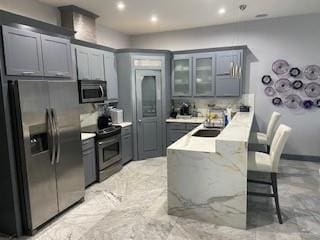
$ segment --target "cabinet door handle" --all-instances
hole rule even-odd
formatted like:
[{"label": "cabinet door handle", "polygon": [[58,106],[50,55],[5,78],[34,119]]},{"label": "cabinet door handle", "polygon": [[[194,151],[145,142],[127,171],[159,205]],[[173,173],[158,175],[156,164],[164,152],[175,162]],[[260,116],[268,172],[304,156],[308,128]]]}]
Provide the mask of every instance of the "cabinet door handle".
[{"label": "cabinet door handle", "polygon": [[65,75],[64,73],[59,72],[55,74],[57,75],[55,76],[61,77]]},{"label": "cabinet door handle", "polygon": [[31,71],[26,71],[21,73],[23,74],[21,75],[31,75],[35,73]]}]

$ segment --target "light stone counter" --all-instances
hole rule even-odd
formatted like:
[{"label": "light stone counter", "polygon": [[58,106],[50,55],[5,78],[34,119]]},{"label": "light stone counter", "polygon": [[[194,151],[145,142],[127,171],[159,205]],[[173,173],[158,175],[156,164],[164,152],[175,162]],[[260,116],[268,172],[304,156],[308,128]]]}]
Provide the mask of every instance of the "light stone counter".
[{"label": "light stone counter", "polygon": [[194,117],[190,118],[170,118],[166,119],[166,122],[171,123],[169,122],[174,123],[199,123],[199,124],[204,122],[206,119],[206,117]]},{"label": "light stone counter", "polygon": [[204,127],[201,125],[168,147],[167,152],[168,165],[167,169],[168,173],[168,213],[172,215],[200,220],[216,224],[246,229],[247,201],[247,150],[249,136],[253,120],[254,112],[249,113],[237,113],[225,129],[216,137],[196,137],[191,135]]},{"label": "light stone counter", "polygon": [[93,138],[97,135],[94,133],[81,133],[81,139],[82,141],[92,138]]},{"label": "light stone counter", "polygon": [[117,126],[121,126],[123,128],[127,127],[132,125],[132,122],[121,122],[123,123],[111,124]]}]

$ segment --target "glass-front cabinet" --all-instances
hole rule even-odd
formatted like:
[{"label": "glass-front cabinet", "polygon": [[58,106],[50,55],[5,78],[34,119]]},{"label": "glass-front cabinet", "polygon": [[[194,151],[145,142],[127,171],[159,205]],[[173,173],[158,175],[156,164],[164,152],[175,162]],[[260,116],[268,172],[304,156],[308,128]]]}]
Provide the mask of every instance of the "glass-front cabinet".
[{"label": "glass-front cabinet", "polygon": [[193,96],[214,96],[214,55],[212,54],[210,55],[198,55],[194,56],[193,61],[194,62],[193,67]]},{"label": "glass-front cabinet", "polygon": [[242,79],[244,75],[243,63],[244,49],[218,50],[205,52],[204,51],[198,52],[191,51],[190,54],[183,53],[174,55],[173,61],[172,78],[172,96],[177,98],[182,97],[237,97],[242,95]]},{"label": "glass-front cabinet", "polygon": [[172,87],[172,96],[176,97],[183,96],[192,96],[192,57],[176,56],[175,55],[173,62],[173,66]]}]

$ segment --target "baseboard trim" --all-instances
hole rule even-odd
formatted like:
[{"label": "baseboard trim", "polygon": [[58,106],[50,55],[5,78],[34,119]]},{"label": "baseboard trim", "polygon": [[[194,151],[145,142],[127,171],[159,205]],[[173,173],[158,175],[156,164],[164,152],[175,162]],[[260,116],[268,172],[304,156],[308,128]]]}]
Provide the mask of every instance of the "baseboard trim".
[{"label": "baseboard trim", "polygon": [[282,154],[282,156],[280,156],[284,159],[291,160],[303,161],[316,162],[320,162],[320,156],[314,156],[302,155],[286,154]]}]

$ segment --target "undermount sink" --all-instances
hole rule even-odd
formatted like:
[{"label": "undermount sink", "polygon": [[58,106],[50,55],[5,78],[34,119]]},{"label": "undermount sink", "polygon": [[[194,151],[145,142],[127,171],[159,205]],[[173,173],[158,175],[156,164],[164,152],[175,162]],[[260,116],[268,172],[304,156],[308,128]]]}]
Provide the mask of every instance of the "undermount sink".
[{"label": "undermount sink", "polygon": [[193,134],[192,135],[192,136],[201,137],[216,137],[220,134],[221,130],[219,129],[211,129],[209,130],[205,129],[201,129],[199,130]]}]

